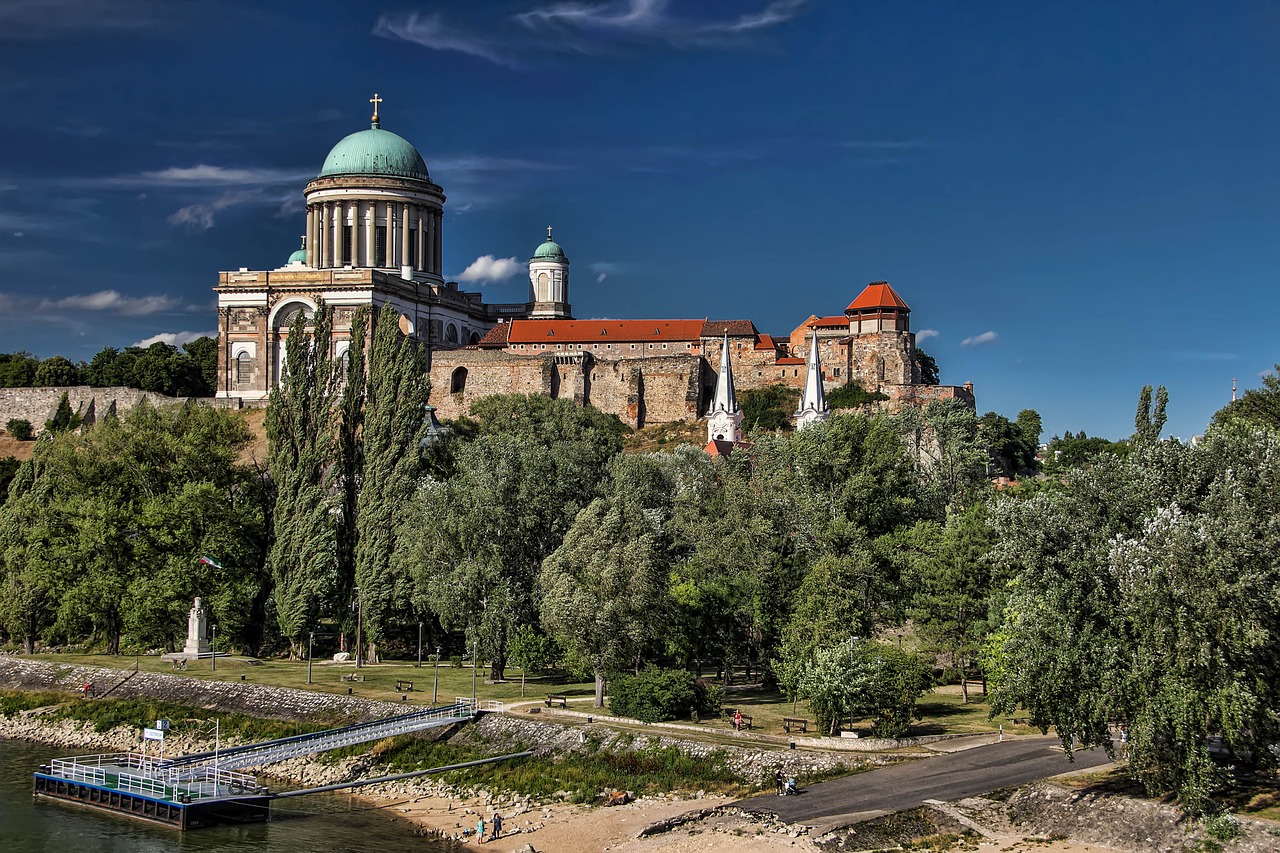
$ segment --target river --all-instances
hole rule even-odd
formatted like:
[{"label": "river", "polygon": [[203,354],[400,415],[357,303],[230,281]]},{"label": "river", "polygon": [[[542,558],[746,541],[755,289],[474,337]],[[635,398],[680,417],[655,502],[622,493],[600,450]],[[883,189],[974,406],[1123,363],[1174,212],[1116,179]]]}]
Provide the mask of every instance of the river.
[{"label": "river", "polygon": [[75,753],[26,742],[0,739],[0,850],[4,853],[96,853],[113,850],[122,853],[169,853],[173,851],[254,851],[258,853],[342,853],[373,850],[408,850],[435,853],[461,849],[452,844],[413,836],[411,825],[378,810],[371,810],[346,795],[336,794],[310,796],[284,801],[273,809],[274,820],[265,823],[211,828],[182,832],[121,817],[32,797],[32,772],[48,759]]}]

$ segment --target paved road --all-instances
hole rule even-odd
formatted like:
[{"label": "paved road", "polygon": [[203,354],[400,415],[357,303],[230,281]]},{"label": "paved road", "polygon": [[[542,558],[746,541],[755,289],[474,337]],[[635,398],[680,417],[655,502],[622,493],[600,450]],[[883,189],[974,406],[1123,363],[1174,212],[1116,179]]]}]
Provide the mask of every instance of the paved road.
[{"label": "paved road", "polygon": [[776,814],[789,823],[826,824],[842,819],[867,818],[917,807],[927,800],[953,801],[1079,769],[1099,766],[1110,761],[1102,749],[1074,752],[1074,764],[1065,757],[1059,739],[1053,736],[1015,739],[888,767],[808,786],[795,797],[759,796],[735,803],[741,808]]}]

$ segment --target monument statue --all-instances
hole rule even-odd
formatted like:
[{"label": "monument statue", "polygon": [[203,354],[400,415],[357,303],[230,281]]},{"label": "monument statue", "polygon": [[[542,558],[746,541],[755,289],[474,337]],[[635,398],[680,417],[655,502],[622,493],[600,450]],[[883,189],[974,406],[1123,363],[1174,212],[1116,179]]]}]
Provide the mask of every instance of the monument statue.
[{"label": "monument statue", "polygon": [[200,656],[209,655],[211,651],[208,638],[208,621],[206,613],[202,605],[201,598],[197,596],[194,600],[194,605],[189,613],[187,640],[182,653],[189,656]]}]

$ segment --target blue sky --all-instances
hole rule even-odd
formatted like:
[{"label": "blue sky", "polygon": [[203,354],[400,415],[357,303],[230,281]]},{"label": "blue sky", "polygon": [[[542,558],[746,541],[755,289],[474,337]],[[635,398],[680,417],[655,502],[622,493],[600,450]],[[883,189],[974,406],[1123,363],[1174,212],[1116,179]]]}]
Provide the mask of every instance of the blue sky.
[{"label": "blue sky", "polygon": [[980,411],[1040,410],[1048,435],[1069,430],[1118,438],[1129,433],[1140,386],[1163,383],[1171,390],[1168,433],[1190,437],[1229,399],[1232,377],[1251,388],[1276,360],[1280,56],[1280,6],[1262,2],[856,2],[852,0],[522,0],[518,2],[181,2],[177,0],[8,0],[0,10],[0,347],[85,360],[100,348],[213,331],[217,271],[280,266],[299,242],[302,188],[340,137],[366,126],[372,92],[382,95],[384,126],[414,142],[446,193],[445,272],[467,276],[495,302],[525,299],[522,265],[551,224],[573,262],[571,299],[578,317],[748,317],[763,331],[785,334],[811,314],[838,313],[872,279],[888,279],[913,308],[912,325],[950,383],[974,382]]}]

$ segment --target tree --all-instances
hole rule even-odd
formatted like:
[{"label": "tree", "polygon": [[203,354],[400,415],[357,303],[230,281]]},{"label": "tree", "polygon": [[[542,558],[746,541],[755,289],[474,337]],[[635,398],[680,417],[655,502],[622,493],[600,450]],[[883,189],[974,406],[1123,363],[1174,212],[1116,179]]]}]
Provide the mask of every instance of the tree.
[{"label": "tree", "polygon": [[872,734],[877,737],[896,738],[905,735],[915,714],[915,702],[931,685],[929,670],[920,659],[893,646],[866,640],[834,643],[817,650],[813,662],[805,667],[799,683],[799,693],[808,703],[820,728],[834,735],[838,734],[842,719],[872,718]]},{"label": "tree", "polygon": [[736,394],[743,414],[743,428],[753,433],[779,430],[790,431],[792,427],[792,417],[798,405],[800,394],[798,390],[779,384],[756,389],[746,389]]},{"label": "tree", "polygon": [[826,394],[827,403],[832,409],[851,408],[856,408],[865,404],[878,402],[890,399],[887,395],[880,392],[867,392],[858,380],[851,380],[844,385],[832,390]]},{"label": "tree", "polygon": [[915,591],[910,604],[910,615],[927,647],[945,655],[959,675],[964,704],[969,701],[968,678],[989,631],[988,617],[993,593],[994,580],[988,556],[994,537],[986,522],[987,506],[977,503],[962,511],[953,511],[942,528],[931,522],[920,522],[904,535],[901,550],[909,564],[905,586]]},{"label": "tree", "polygon": [[1152,386],[1146,384],[1141,391],[1135,418],[1135,432],[1133,438],[1134,444],[1153,443],[1158,440],[1167,418],[1166,411],[1168,395],[1165,386],[1159,386],[1155,392],[1155,405],[1152,409]]},{"label": "tree", "polygon": [[521,669],[521,696],[524,697],[527,675],[530,670],[538,671],[544,669],[554,661],[556,652],[555,645],[548,637],[539,633],[531,626],[526,624],[517,628],[510,640],[509,656],[510,662]]},{"label": "tree", "polygon": [[6,429],[13,438],[22,441],[27,441],[33,439],[33,429],[30,421],[25,419],[11,418],[6,423]]},{"label": "tree", "polygon": [[[215,605],[229,638],[242,640],[251,633],[249,613],[263,579],[259,574],[264,530],[259,480],[236,460],[251,438],[240,417],[229,411],[197,406],[154,408],[143,403],[121,418],[99,423],[79,433],[57,433],[40,442],[12,485],[0,521],[0,621],[30,649],[37,638],[54,636],[75,642],[88,635],[102,639],[109,653],[119,653],[124,637],[143,647],[169,646],[185,631],[185,616],[192,595],[203,594]],[[197,556],[217,552],[225,568],[214,577],[192,571]]]},{"label": "tree", "polygon": [[53,415],[45,424],[46,431],[53,433],[65,432],[77,428],[82,421],[81,417],[72,410],[69,401],[68,392],[63,392]]},{"label": "tree", "polygon": [[266,423],[269,446],[268,465],[275,493],[272,521],[272,542],[267,562],[274,581],[273,598],[278,626],[291,645],[291,656],[298,657],[304,635],[313,627],[327,605],[333,604],[338,581],[334,501],[326,478],[333,458],[334,434],[334,407],[337,375],[332,358],[332,310],[321,303],[313,314],[299,310],[288,331],[282,382],[269,396]]},{"label": "tree", "polygon": [[[356,551],[359,529],[357,514],[362,479],[365,394],[367,379],[366,343],[370,321],[370,309],[360,306],[352,314],[345,372],[342,377],[335,433],[335,459],[329,474],[331,486],[340,504],[335,519],[335,538],[337,573],[336,601],[352,601],[356,584]],[[338,614],[343,631],[350,628],[350,619]]]},{"label": "tree", "polygon": [[1016,575],[999,629],[985,653],[994,686],[993,709],[1006,712],[1022,707],[1037,727],[1057,729],[1065,745],[1112,747],[1110,723],[1123,720],[1128,728],[1129,768],[1154,793],[1175,792],[1191,812],[1212,811],[1212,794],[1224,777],[1209,755],[1208,737],[1219,736],[1230,751],[1265,767],[1275,763],[1280,731],[1273,710],[1280,701],[1280,613],[1273,604],[1280,570],[1272,556],[1280,544],[1274,521],[1280,509],[1280,436],[1263,430],[1211,429],[1196,449],[1169,442],[1139,444],[1128,458],[1104,457],[1089,468],[1073,471],[1065,486],[1023,498],[1002,495],[993,514],[997,562]]},{"label": "tree", "polygon": [[29,353],[24,351],[10,354],[0,353],[0,387],[31,387],[34,383],[35,375],[40,362]]},{"label": "tree", "polygon": [[895,418],[904,440],[917,462],[920,477],[931,502],[940,510],[953,503],[966,504],[985,490],[989,453],[980,434],[978,421],[973,410],[962,401],[954,398],[934,401],[922,410],[911,407],[903,410]]},{"label": "tree", "polygon": [[216,337],[203,336],[188,342],[182,347],[191,360],[193,367],[193,379],[198,375],[199,383],[193,383],[184,395],[204,397],[213,396],[217,388],[217,364],[218,346]]},{"label": "tree", "polygon": [[616,418],[568,401],[517,395],[500,395],[479,401],[472,409],[480,425],[480,435],[457,446],[448,478],[424,477],[409,509],[397,545],[397,557],[415,581],[417,603],[436,615],[446,630],[465,629],[469,644],[478,643],[482,654],[490,655],[492,678],[500,679],[506,666],[507,641],[517,627],[537,617],[534,589],[542,561],[556,549],[581,508],[603,492],[608,481],[606,463],[620,449],[622,425]]},{"label": "tree", "polygon": [[62,356],[54,356],[41,362],[35,374],[34,385],[38,387],[57,387],[78,385],[80,380],[79,372],[75,364]]},{"label": "tree", "polygon": [[377,319],[369,355],[369,372],[363,416],[361,482],[356,508],[355,579],[365,597],[364,620],[370,662],[378,661],[377,645],[395,618],[407,619],[411,611],[412,579],[404,564],[393,563],[398,521],[406,515],[420,468],[420,443],[424,435],[425,411],[430,386],[423,350],[400,332],[398,311],[385,304]]},{"label": "tree", "polygon": [[934,358],[923,350],[916,347],[916,361],[919,369],[920,383],[924,385],[936,385],[940,384],[940,373],[937,363]]},{"label": "tree", "polygon": [[595,707],[602,707],[606,676],[636,662],[638,654],[655,643],[664,620],[667,568],[662,530],[638,502],[621,495],[596,499],[580,513],[560,546],[543,564],[538,580],[542,624],[564,645],[590,660],[595,680]]},{"label": "tree", "polygon": [[1213,422],[1220,425],[1236,422],[1242,422],[1275,430],[1280,430],[1280,363],[1272,371],[1262,377],[1263,388],[1246,390],[1242,396],[1221,409],[1214,415]]}]

